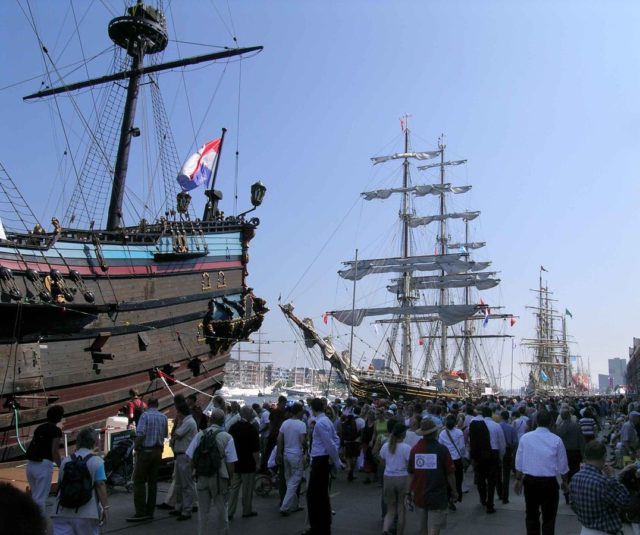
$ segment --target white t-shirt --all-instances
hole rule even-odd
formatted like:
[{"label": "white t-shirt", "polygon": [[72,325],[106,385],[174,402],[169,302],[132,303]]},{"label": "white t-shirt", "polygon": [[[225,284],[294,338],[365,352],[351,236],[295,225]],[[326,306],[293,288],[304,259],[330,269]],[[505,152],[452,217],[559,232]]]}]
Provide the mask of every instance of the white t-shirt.
[{"label": "white t-shirt", "polygon": [[404,442],[412,448],[422,437],[419,435],[414,431],[410,429],[409,428],[406,432],[406,436],[405,437]]},{"label": "white t-shirt", "polygon": [[302,446],[300,442],[300,435],[306,435],[307,431],[306,426],[300,419],[291,418],[284,421],[280,427],[280,431],[283,435],[284,441],[284,454],[297,455],[302,455]]},{"label": "white t-shirt", "polygon": [[384,476],[408,476],[408,470],[407,470],[411,448],[409,445],[403,442],[397,443],[395,453],[392,454],[389,450],[389,441],[385,442],[380,451],[380,456],[385,462]]},{"label": "white t-shirt", "polygon": [[356,428],[358,432],[362,431],[363,428],[364,430],[365,424],[365,423],[364,419],[358,416],[355,420],[356,424]]}]

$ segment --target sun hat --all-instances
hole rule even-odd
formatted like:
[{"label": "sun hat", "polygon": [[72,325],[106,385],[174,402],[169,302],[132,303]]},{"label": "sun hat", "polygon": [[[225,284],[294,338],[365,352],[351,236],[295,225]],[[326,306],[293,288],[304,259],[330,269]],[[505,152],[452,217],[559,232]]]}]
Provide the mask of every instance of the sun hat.
[{"label": "sun hat", "polygon": [[420,428],[416,431],[416,435],[425,436],[435,433],[437,431],[437,427],[434,421],[429,418],[421,420]]}]

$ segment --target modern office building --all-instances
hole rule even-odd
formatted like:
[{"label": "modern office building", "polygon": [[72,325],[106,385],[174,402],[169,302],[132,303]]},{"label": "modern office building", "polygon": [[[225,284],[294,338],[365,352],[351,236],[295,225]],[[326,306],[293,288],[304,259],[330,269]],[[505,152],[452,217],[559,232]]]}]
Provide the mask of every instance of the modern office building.
[{"label": "modern office building", "polygon": [[614,358],[608,360],[609,376],[611,377],[614,389],[621,385],[626,385],[627,360],[623,358]]},{"label": "modern office building", "polygon": [[599,393],[602,394],[606,394],[609,387],[609,376],[606,374],[598,374],[598,383]]}]

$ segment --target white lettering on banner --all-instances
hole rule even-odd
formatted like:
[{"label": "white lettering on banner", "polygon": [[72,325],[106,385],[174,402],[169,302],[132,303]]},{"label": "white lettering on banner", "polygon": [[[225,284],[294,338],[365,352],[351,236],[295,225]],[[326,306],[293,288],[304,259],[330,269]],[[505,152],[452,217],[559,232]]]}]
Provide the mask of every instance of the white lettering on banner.
[{"label": "white lettering on banner", "polygon": [[415,469],[424,470],[433,469],[437,468],[437,454],[415,454]]}]

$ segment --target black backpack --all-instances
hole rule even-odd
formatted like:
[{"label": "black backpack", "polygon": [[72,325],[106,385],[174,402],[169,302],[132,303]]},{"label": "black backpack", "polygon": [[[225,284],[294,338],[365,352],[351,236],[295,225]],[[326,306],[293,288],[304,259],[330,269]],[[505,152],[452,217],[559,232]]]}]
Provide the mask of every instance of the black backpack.
[{"label": "black backpack", "polygon": [[344,442],[356,442],[358,438],[358,433],[357,424],[353,416],[348,416],[342,424],[342,438]]},{"label": "black backpack", "polygon": [[68,461],[64,464],[62,476],[58,491],[59,500],[58,507],[61,506],[65,508],[75,508],[77,513],[78,508],[84,505],[90,501],[92,497],[94,488],[94,482],[88,468],[87,463],[94,454],[89,454],[83,458],[73,453]]},{"label": "black backpack", "polygon": [[219,429],[214,431],[205,430],[193,455],[192,463],[195,470],[196,476],[202,476],[209,477],[218,473],[222,463],[222,455],[217,443],[217,435],[223,431]]}]

